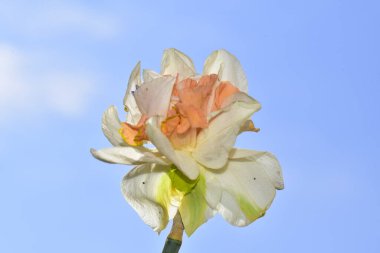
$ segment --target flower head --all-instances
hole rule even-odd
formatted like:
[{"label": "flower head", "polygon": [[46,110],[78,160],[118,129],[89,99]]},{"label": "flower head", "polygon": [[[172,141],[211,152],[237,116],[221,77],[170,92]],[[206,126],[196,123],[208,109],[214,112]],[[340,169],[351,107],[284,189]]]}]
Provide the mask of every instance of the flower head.
[{"label": "flower head", "polygon": [[[126,199],[148,225],[158,232],[165,228],[169,220],[179,211],[182,217],[186,232],[189,236],[201,225],[218,212],[229,223],[238,226],[245,226],[262,216],[269,207],[275,195],[275,190],[284,188],[281,169],[275,157],[271,153],[237,149],[233,147],[237,137],[242,131],[258,131],[250,119],[253,113],[260,109],[260,104],[247,94],[248,87],[244,72],[238,60],[225,50],[214,51],[207,59],[201,76],[196,73],[191,59],[176,49],[168,49],[164,52],[160,74],[150,70],[143,70],[143,82],[140,76],[140,62],[136,65],[130,77],[124,103],[127,113],[126,122],[120,122],[115,106],[111,106],[103,115],[102,131],[114,147],[91,151],[96,158],[109,163],[136,165],[122,180],[122,191]],[[157,148],[151,149],[143,145],[149,142]]]}]

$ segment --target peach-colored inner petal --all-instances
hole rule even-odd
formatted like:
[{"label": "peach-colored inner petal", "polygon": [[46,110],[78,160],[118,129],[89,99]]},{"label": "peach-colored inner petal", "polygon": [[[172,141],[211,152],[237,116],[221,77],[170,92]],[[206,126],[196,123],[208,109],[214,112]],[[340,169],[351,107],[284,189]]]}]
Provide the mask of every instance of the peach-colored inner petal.
[{"label": "peach-colored inner petal", "polygon": [[198,82],[192,79],[186,79],[175,86],[177,86],[178,94],[180,101],[180,103],[186,106],[193,106],[201,110],[206,110],[207,105],[211,95],[213,86],[216,84],[217,79],[217,75],[213,74],[213,75],[202,76]]},{"label": "peach-colored inner petal", "polygon": [[176,132],[179,134],[183,134],[191,128],[191,125],[190,121],[186,118],[182,117],[179,124],[178,125],[176,129]]},{"label": "peach-colored inner petal", "polygon": [[136,126],[134,126],[128,123],[123,122],[119,131],[124,141],[128,144],[132,146],[138,146],[142,145],[144,140],[148,140],[148,138],[145,132],[145,123],[147,119],[148,119],[146,115],[143,115]]},{"label": "peach-colored inner petal", "polygon": [[187,119],[190,124],[190,127],[195,128],[205,128],[208,126],[207,117],[206,113],[202,110],[191,105],[187,106],[181,103],[177,103],[177,107],[180,114],[181,115]]},{"label": "peach-colored inner petal", "polygon": [[[167,113],[167,117],[161,122],[161,131],[168,137],[175,149],[191,148],[196,146],[196,137],[200,130],[208,127],[208,113],[222,109],[227,104],[232,95],[240,90],[229,82],[219,82],[216,74],[202,76],[199,80],[188,78],[181,81],[177,79],[172,91],[170,102],[170,108]],[[142,145],[144,140],[149,140],[145,132],[145,123],[148,117],[147,115],[143,115],[136,126],[126,123],[122,123],[120,133],[126,143],[135,146]]]},{"label": "peach-colored inner petal", "polygon": [[161,127],[161,131],[166,135],[171,135],[173,132],[177,127],[180,123],[180,119],[179,115],[175,115],[170,117],[169,117],[164,121],[162,122]]},{"label": "peach-colored inner petal", "polygon": [[177,132],[179,131],[174,131],[172,135],[168,136],[168,137],[174,148],[178,149],[182,149],[186,147],[186,148],[195,146],[196,142],[197,129],[193,128],[189,128],[186,132],[182,133]]},{"label": "peach-colored inner petal", "polygon": [[171,103],[172,108],[169,110],[167,119],[163,120],[161,128],[163,133],[169,137],[174,147],[180,149],[186,147],[191,147],[195,145],[196,135],[200,129],[207,128],[208,126],[207,114],[208,114],[207,108],[212,94],[213,89],[216,84],[218,79],[217,75],[213,74],[212,75],[202,76],[198,81],[190,78],[188,78],[176,83],[173,89]]},{"label": "peach-colored inner petal", "polygon": [[239,92],[239,89],[235,86],[228,82],[221,82],[217,88],[216,87],[214,101],[212,108],[212,111],[220,110],[223,106],[224,102],[231,96]]}]

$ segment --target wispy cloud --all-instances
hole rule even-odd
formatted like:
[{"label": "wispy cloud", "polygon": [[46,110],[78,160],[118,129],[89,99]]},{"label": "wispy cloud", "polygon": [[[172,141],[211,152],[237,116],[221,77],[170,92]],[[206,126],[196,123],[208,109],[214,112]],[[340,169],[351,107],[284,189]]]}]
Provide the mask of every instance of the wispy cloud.
[{"label": "wispy cloud", "polygon": [[58,73],[54,73],[56,74],[49,75],[46,80],[46,97],[46,101],[50,108],[62,114],[70,116],[72,115],[74,116],[82,114],[86,109],[90,99],[89,97],[95,89],[94,82],[87,77],[82,75],[76,74]]},{"label": "wispy cloud", "polygon": [[[16,0],[10,1],[4,0],[1,5],[0,12],[0,28],[1,32],[0,39],[0,127],[19,113],[30,115],[42,114],[52,111],[70,117],[83,113],[86,109],[92,95],[96,89],[94,75],[77,66],[86,65],[86,56],[81,63],[77,62],[79,57],[72,52],[75,44],[78,36],[86,36],[93,40],[115,38],[119,33],[119,22],[114,16],[99,8],[92,7],[69,1],[22,1]],[[65,48],[66,43],[71,43],[71,47]]]},{"label": "wispy cloud", "polygon": [[119,32],[119,22],[110,14],[108,14],[103,11],[99,11],[93,8],[87,8],[78,4],[58,1],[41,2],[39,3],[24,1],[16,1],[9,4],[4,4],[0,9],[0,21],[8,27],[12,27],[14,31],[32,36],[44,36],[65,35],[69,33],[78,33],[92,36],[103,39],[114,38]]},{"label": "wispy cloud", "polygon": [[75,31],[84,31],[92,35],[99,37],[106,38],[113,37],[118,34],[118,29],[116,20],[110,16],[77,6],[76,7],[70,6],[62,6],[58,8],[51,8],[42,13],[46,14],[40,19],[40,24],[44,23],[43,20],[49,20],[49,26],[44,26],[43,29],[47,29],[52,31],[52,29],[58,28],[62,31],[68,30]]},{"label": "wispy cloud", "polygon": [[23,76],[24,68],[26,60],[20,52],[14,48],[8,45],[4,44],[0,44],[0,115],[4,116],[5,114],[9,114],[12,109],[18,108],[22,106],[22,101],[27,101],[29,96],[31,96],[30,90],[32,87],[25,82],[27,80],[23,80]]},{"label": "wispy cloud", "polygon": [[[8,44],[0,44],[0,124],[4,123],[9,118],[20,113],[37,114],[52,111],[59,113],[65,116],[73,116],[80,115],[86,108],[91,95],[95,88],[94,80],[89,76],[77,71],[65,69],[58,72],[50,66],[44,65],[40,66],[34,66],[40,62],[36,59],[40,56],[26,53]],[[37,73],[33,71],[37,69],[45,69]],[[34,65],[33,68],[29,67]]]}]

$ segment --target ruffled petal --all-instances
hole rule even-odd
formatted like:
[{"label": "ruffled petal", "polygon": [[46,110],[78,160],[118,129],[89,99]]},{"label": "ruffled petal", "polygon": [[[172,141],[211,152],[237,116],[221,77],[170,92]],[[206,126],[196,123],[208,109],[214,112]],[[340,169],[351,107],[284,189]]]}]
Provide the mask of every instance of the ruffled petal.
[{"label": "ruffled petal", "polygon": [[103,113],[102,120],[102,129],[104,134],[111,144],[115,146],[125,146],[126,144],[123,140],[119,132],[120,127],[121,129],[121,124],[120,120],[118,116],[117,110],[115,106],[111,106]]},{"label": "ruffled petal", "polygon": [[244,93],[240,92],[232,96],[230,105],[223,109],[221,113],[216,116],[210,123],[209,127],[200,132],[197,138],[197,145],[192,155],[196,160],[207,168],[216,169],[222,168],[226,163],[228,159],[228,155],[235,142],[236,138],[239,133],[240,129],[243,124],[252,114],[260,109],[260,104],[255,100]]},{"label": "ruffled petal", "polygon": [[203,75],[218,74],[221,81],[229,81],[237,87],[242,91],[248,93],[248,84],[246,76],[242,67],[240,63],[236,57],[224,49],[215,51],[207,58],[205,62],[203,71]]},{"label": "ruffled petal", "polygon": [[211,170],[205,170],[205,177],[209,180],[213,180],[214,193],[216,188],[219,187],[222,195],[214,194],[214,201],[220,201],[216,208],[222,217],[231,224],[237,226],[245,226],[251,223],[258,218],[262,217],[270,206],[274,198],[278,182],[274,183],[274,177],[270,171],[278,171],[280,167],[276,159],[268,153],[264,152],[244,151],[249,156],[244,156],[234,159],[230,159],[224,168],[215,173]]},{"label": "ruffled petal", "polygon": [[135,98],[139,109],[140,109],[141,113],[149,117],[154,116],[159,116],[166,117],[169,105],[172,92],[173,86],[175,82],[175,77],[171,76],[164,76],[151,80],[150,82],[146,82],[137,89],[134,93]]},{"label": "ruffled petal", "polygon": [[189,153],[185,151],[175,150],[170,142],[167,137],[163,134],[158,126],[159,124],[159,117],[153,117],[147,121],[146,126],[146,132],[150,140],[155,146],[159,151],[161,153],[167,157],[182,173],[190,179],[194,180],[198,177],[199,173],[199,165],[194,160]]},{"label": "ruffled petal", "polygon": [[161,63],[161,74],[164,75],[171,75],[176,76],[178,73],[180,78],[181,79],[196,75],[195,74],[195,70],[194,65],[191,59],[186,55],[178,50],[174,49],[175,48],[165,49]]},{"label": "ruffled petal", "polygon": [[148,82],[152,81],[152,80],[162,76],[158,73],[154,71],[146,69],[143,69],[143,78],[144,82]]},{"label": "ruffled petal", "polygon": [[177,196],[172,189],[171,181],[167,172],[169,168],[160,165],[152,164],[145,164],[136,167],[127,174],[123,179],[121,189],[122,187],[122,192],[126,200],[138,214],[145,223],[151,227],[154,231],[159,232],[163,230],[167,225],[169,220],[177,210],[178,208],[181,196]]},{"label": "ruffled petal", "polygon": [[128,85],[123,101],[123,103],[127,112],[127,122],[133,125],[137,123],[141,117],[141,113],[136,103],[133,93],[139,86],[141,84],[140,69],[140,62],[138,62],[132,71],[130,76],[129,78]]},{"label": "ruffled petal", "polygon": [[93,156],[98,159],[105,162],[111,163],[131,165],[136,165],[146,163],[155,163],[163,165],[167,165],[172,164],[166,158],[160,157],[160,153],[154,153],[143,147],[112,147],[98,150],[92,149],[90,150]]}]

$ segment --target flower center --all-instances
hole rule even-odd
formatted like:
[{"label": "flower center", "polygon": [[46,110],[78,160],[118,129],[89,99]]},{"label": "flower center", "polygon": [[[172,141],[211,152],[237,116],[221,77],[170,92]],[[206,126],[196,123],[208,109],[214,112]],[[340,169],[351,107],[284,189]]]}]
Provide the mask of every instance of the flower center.
[{"label": "flower center", "polygon": [[[229,105],[234,94],[239,92],[238,88],[228,82],[220,82],[216,74],[201,76],[198,80],[188,78],[178,82],[178,78],[173,88],[169,104],[170,108],[166,114],[166,118],[161,123],[161,132],[166,135],[175,149],[189,150],[190,151],[194,149],[196,145],[197,134],[203,129],[207,128],[211,119],[208,118],[211,112],[217,111]],[[145,123],[148,118],[148,115],[143,115],[137,125],[132,125],[128,123],[122,123],[121,128],[119,131],[124,141],[130,145],[135,146],[142,145],[148,138],[145,132]],[[153,101],[153,98],[147,97],[147,101]]]},{"label": "flower center", "polygon": [[217,75],[209,75],[203,76],[197,81],[190,78],[185,79],[180,82],[176,83],[173,89],[170,103],[171,107],[168,112],[167,117],[161,124],[161,130],[170,140],[173,145],[176,149],[187,149],[195,147],[197,134],[200,130],[208,127],[208,120],[207,118],[208,114],[209,102],[213,92],[214,87],[217,83]]}]

